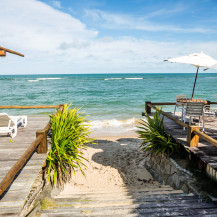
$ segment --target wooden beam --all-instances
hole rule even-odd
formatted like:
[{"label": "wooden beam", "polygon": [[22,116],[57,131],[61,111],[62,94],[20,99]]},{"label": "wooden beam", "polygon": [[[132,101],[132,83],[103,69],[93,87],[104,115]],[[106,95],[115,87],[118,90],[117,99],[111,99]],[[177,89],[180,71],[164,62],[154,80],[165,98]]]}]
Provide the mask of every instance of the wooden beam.
[{"label": "wooden beam", "polygon": [[37,109],[42,108],[40,109],[47,108],[57,108],[60,106],[58,105],[40,105],[36,106],[38,105],[32,106],[19,106],[13,105],[11,106],[7,105],[5,106],[0,106],[0,109]]},{"label": "wooden beam", "polygon": [[[152,105],[163,105],[161,106],[168,105],[176,105],[176,102],[152,102]],[[213,102],[205,100],[206,102],[206,104],[210,105],[211,104],[215,104],[213,105],[217,104],[217,102]]]},{"label": "wooden beam", "polygon": [[163,105],[161,106],[168,105],[176,105],[176,102],[164,102],[156,103],[158,102],[154,103],[152,101],[152,105]]},{"label": "wooden beam", "polygon": [[194,132],[194,134],[198,135],[198,136],[208,142],[217,147],[217,140],[216,140],[205,134],[200,131],[195,129]]},{"label": "wooden beam", "polygon": [[22,57],[24,57],[24,55],[15,51],[5,48],[0,46],[0,50],[4,50],[6,52],[13,54],[18,55]]},{"label": "wooden beam", "polygon": [[156,107],[151,103],[152,104],[148,103],[147,106],[148,106],[156,110],[157,110],[163,115],[172,120],[176,123],[179,124],[179,125],[185,127],[186,129],[189,125],[179,120],[173,116],[167,113]]}]

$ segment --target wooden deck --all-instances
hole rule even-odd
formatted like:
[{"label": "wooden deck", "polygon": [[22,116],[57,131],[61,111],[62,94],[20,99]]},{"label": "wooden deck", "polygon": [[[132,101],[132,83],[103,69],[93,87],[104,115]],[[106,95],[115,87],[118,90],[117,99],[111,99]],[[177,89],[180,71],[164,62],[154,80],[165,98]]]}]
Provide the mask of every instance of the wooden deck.
[{"label": "wooden deck", "polygon": [[[187,149],[191,151],[194,155],[201,159],[205,166],[204,170],[205,169],[208,175],[212,177],[213,179],[217,180],[217,147],[204,140],[200,138],[198,148],[196,147],[190,147],[188,146],[186,141],[187,135],[187,129],[183,130],[183,127],[182,127],[166,117],[164,117],[164,124],[165,128],[170,135],[171,135],[180,143]],[[217,139],[217,117],[215,116],[205,116],[205,132],[203,132],[214,139]],[[181,114],[182,113],[176,113],[178,118],[179,116],[180,118]]]},{"label": "wooden deck", "polygon": [[[26,164],[24,168],[18,174],[15,179],[9,187],[0,198],[0,215],[9,216],[18,216],[26,200],[42,166],[44,164],[47,154],[40,154],[34,153]],[[41,130],[46,126],[49,121],[49,116],[35,116],[29,117],[28,115],[28,125],[24,128],[18,128],[18,132],[16,137],[12,139],[10,136],[0,135],[0,183],[7,173],[25,151],[30,144],[36,139],[36,131]]]}]

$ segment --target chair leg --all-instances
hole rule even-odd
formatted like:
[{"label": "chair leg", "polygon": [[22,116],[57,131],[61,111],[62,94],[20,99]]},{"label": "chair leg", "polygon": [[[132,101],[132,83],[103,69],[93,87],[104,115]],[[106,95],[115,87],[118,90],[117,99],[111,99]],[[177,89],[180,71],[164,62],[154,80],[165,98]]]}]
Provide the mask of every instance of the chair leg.
[{"label": "chair leg", "polygon": [[22,119],[22,127],[26,127],[27,123],[27,116],[23,116]]},{"label": "chair leg", "polygon": [[[185,118],[185,112],[184,115],[184,124],[185,122],[186,118],[185,120],[186,116]],[[183,130],[185,130],[185,127],[183,127]]]},{"label": "chair leg", "polygon": [[12,139],[13,138],[17,135],[17,127],[15,126],[12,130],[10,135]]},{"label": "chair leg", "polygon": [[182,112],[181,117],[181,121],[183,121],[184,110],[184,106],[182,106]]},{"label": "chair leg", "polygon": [[175,115],[176,110],[176,106],[175,104],[174,115]]}]

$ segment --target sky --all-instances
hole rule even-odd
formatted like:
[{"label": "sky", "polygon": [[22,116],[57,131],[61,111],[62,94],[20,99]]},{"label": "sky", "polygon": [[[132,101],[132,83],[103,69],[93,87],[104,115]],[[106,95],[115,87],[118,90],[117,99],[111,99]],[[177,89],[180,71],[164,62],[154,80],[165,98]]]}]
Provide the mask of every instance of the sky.
[{"label": "sky", "polygon": [[[211,0],[91,0],[0,0],[0,46],[25,54],[24,58],[11,54],[7,54],[6,58],[0,58],[0,74],[70,74],[93,73],[194,73],[196,69],[192,66],[181,64],[164,62],[165,59],[203,51],[217,60],[217,0]],[[217,72],[216,70],[212,69],[206,72]]]}]

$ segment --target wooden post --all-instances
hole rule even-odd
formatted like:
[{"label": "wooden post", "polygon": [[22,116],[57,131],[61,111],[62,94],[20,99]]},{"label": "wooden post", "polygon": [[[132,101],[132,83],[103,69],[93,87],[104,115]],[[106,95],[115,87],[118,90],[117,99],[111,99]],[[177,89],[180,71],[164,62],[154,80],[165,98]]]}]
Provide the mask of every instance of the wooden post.
[{"label": "wooden post", "polygon": [[187,144],[191,147],[198,147],[199,140],[199,136],[193,133],[195,132],[192,131],[196,130],[199,130],[200,128],[200,126],[188,126],[187,131]]},{"label": "wooden post", "polygon": [[5,57],[6,55],[6,54],[5,50],[0,50],[0,56],[1,56]]},{"label": "wooden post", "polygon": [[47,153],[48,148],[47,143],[47,132],[43,130],[37,130],[36,134],[36,138],[40,135],[44,136],[43,137],[43,138],[40,143],[38,147],[37,148],[37,152],[38,154]]},{"label": "wooden post", "polygon": [[147,114],[151,114],[151,107],[148,106],[149,103],[151,103],[151,101],[146,101],[145,104],[145,112],[147,112]]},{"label": "wooden post", "polygon": [[64,104],[60,104],[59,106],[59,110],[62,112],[64,108]]},{"label": "wooden post", "polygon": [[208,101],[208,99],[206,105],[211,105],[211,101]]}]

